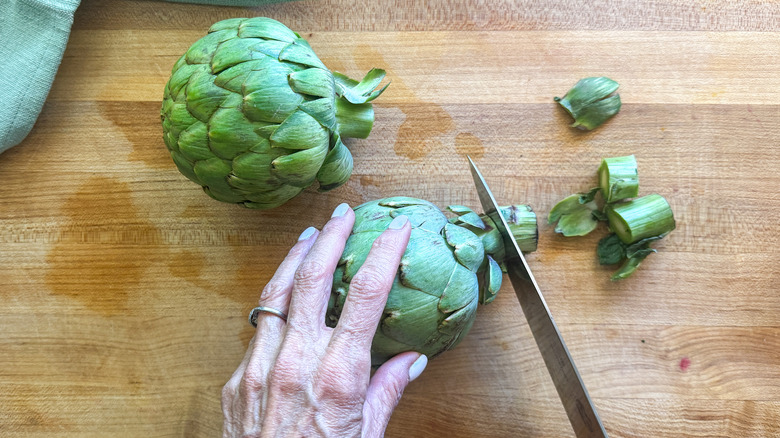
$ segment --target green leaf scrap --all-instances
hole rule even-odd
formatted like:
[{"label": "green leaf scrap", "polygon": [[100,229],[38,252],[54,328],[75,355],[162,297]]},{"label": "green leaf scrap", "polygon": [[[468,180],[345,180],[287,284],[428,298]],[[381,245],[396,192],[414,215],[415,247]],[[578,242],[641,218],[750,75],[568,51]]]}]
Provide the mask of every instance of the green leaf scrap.
[{"label": "green leaf scrap", "polygon": [[594,212],[599,210],[596,204],[593,200],[599,189],[595,188],[586,193],[580,193],[568,196],[555,205],[548,215],[548,224],[558,223],[554,231],[567,237],[576,236],[583,236],[588,234],[595,229],[598,223],[598,218],[594,216]]},{"label": "green leaf scrap", "polygon": [[562,98],[557,97],[553,98],[574,118],[574,123],[570,126],[590,130],[599,126],[619,112],[621,105],[619,94],[610,95],[619,88],[618,83],[606,77],[589,77],[581,80]]}]

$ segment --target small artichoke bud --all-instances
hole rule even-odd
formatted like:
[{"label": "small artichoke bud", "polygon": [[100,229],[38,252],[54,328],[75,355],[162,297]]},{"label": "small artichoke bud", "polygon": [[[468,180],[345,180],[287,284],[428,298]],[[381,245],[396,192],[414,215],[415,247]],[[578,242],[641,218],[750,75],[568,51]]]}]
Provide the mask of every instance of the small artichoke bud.
[{"label": "small artichoke bud", "polygon": [[570,126],[581,129],[592,130],[599,126],[619,112],[621,105],[619,94],[610,95],[620,87],[618,83],[606,77],[588,77],[580,80],[563,98],[557,97],[553,98],[574,118],[574,123]]}]

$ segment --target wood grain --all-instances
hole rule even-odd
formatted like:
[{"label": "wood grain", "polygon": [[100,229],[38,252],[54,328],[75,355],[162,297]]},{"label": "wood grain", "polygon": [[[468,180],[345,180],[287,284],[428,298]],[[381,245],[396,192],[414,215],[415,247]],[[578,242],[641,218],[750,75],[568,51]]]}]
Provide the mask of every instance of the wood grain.
[{"label": "wood grain", "polygon": [[[477,1],[454,0],[294,1],[249,10],[145,1],[83,0],[60,70],[38,123],[24,143],[0,155],[0,422],[1,437],[216,436],[221,432],[220,389],[238,364],[253,333],[244,318],[301,230],[324,224],[334,206],[396,195],[418,196],[439,204],[478,205],[464,156],[475,158],[501,203],[530,203],[540,216],[540,245],[528,259],[611,437],[780,437],[780,278],[776,264],[779,240],[780,132],[780,3],[769,1]],[[159,113],[162,88],[177,57],[217,19],[256,14],[277,18],[304,35],[329,67],[358,77],[372,67],[387,68],[392,85],[376,103],[376,125],[369,139],[348,141],[356,161],[353,176],[343,188],[322,195],[311,189],[279,209],[257,212],[214,201],[176,171],[162,143]],[[514,295],[507,284],[493,304],[482,308],[470,336],[456,349],[436,359],[408,389],[391,422],[387,437],[570,437],[570,427]],[[598,266],[593,248],[601,235],[566,240],[543,220],[559,198],[593,186],[600,158],[631,153],[638,156],[642,193],[661,193],[671,202],[679,226],[630,280],[610,283],[611,267]],[[624,105],[619,115],[597,131],[585,133],[568,129],[569,118],[551,101],[584,76],[604,74],[618,80]]]}]

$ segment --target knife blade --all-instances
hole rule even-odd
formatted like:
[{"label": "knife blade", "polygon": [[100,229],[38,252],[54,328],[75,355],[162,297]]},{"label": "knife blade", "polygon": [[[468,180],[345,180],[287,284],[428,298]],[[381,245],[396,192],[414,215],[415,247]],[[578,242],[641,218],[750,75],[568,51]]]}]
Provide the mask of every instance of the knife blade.
[{"label": "knife blade", "polygon": [[492,219],[503,238],[506,252],[505,264],[508,275],[553,382],[577,438],[592,437],[608,437],[607,433],[583,382],[532,273],[514,238],[509,232],[509,227],[502,215],[494,197],[483,177],[473,161],[468,157],[472,174],[484,213]]}]

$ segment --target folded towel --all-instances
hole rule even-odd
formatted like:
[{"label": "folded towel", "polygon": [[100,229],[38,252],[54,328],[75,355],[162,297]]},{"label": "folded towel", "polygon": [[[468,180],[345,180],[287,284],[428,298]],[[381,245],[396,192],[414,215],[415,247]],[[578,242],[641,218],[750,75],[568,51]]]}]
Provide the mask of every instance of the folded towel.
[{"label": "folded towel", "polygon": [[81,0],[2,0],[0,4],[0,73],[0,153],[22,141],[30,131],[41,110],[61,60],[71,28],[74,13]]},{"label": "folded towel", "polygon": [[[73,21],[73,15],[81,0],[0,0],[0,153],[20,143],[31,130],[41,110],[63,55]],[[286,0],[167,0],[176,2],[231,6],[257,6],[281,2]]]}]

